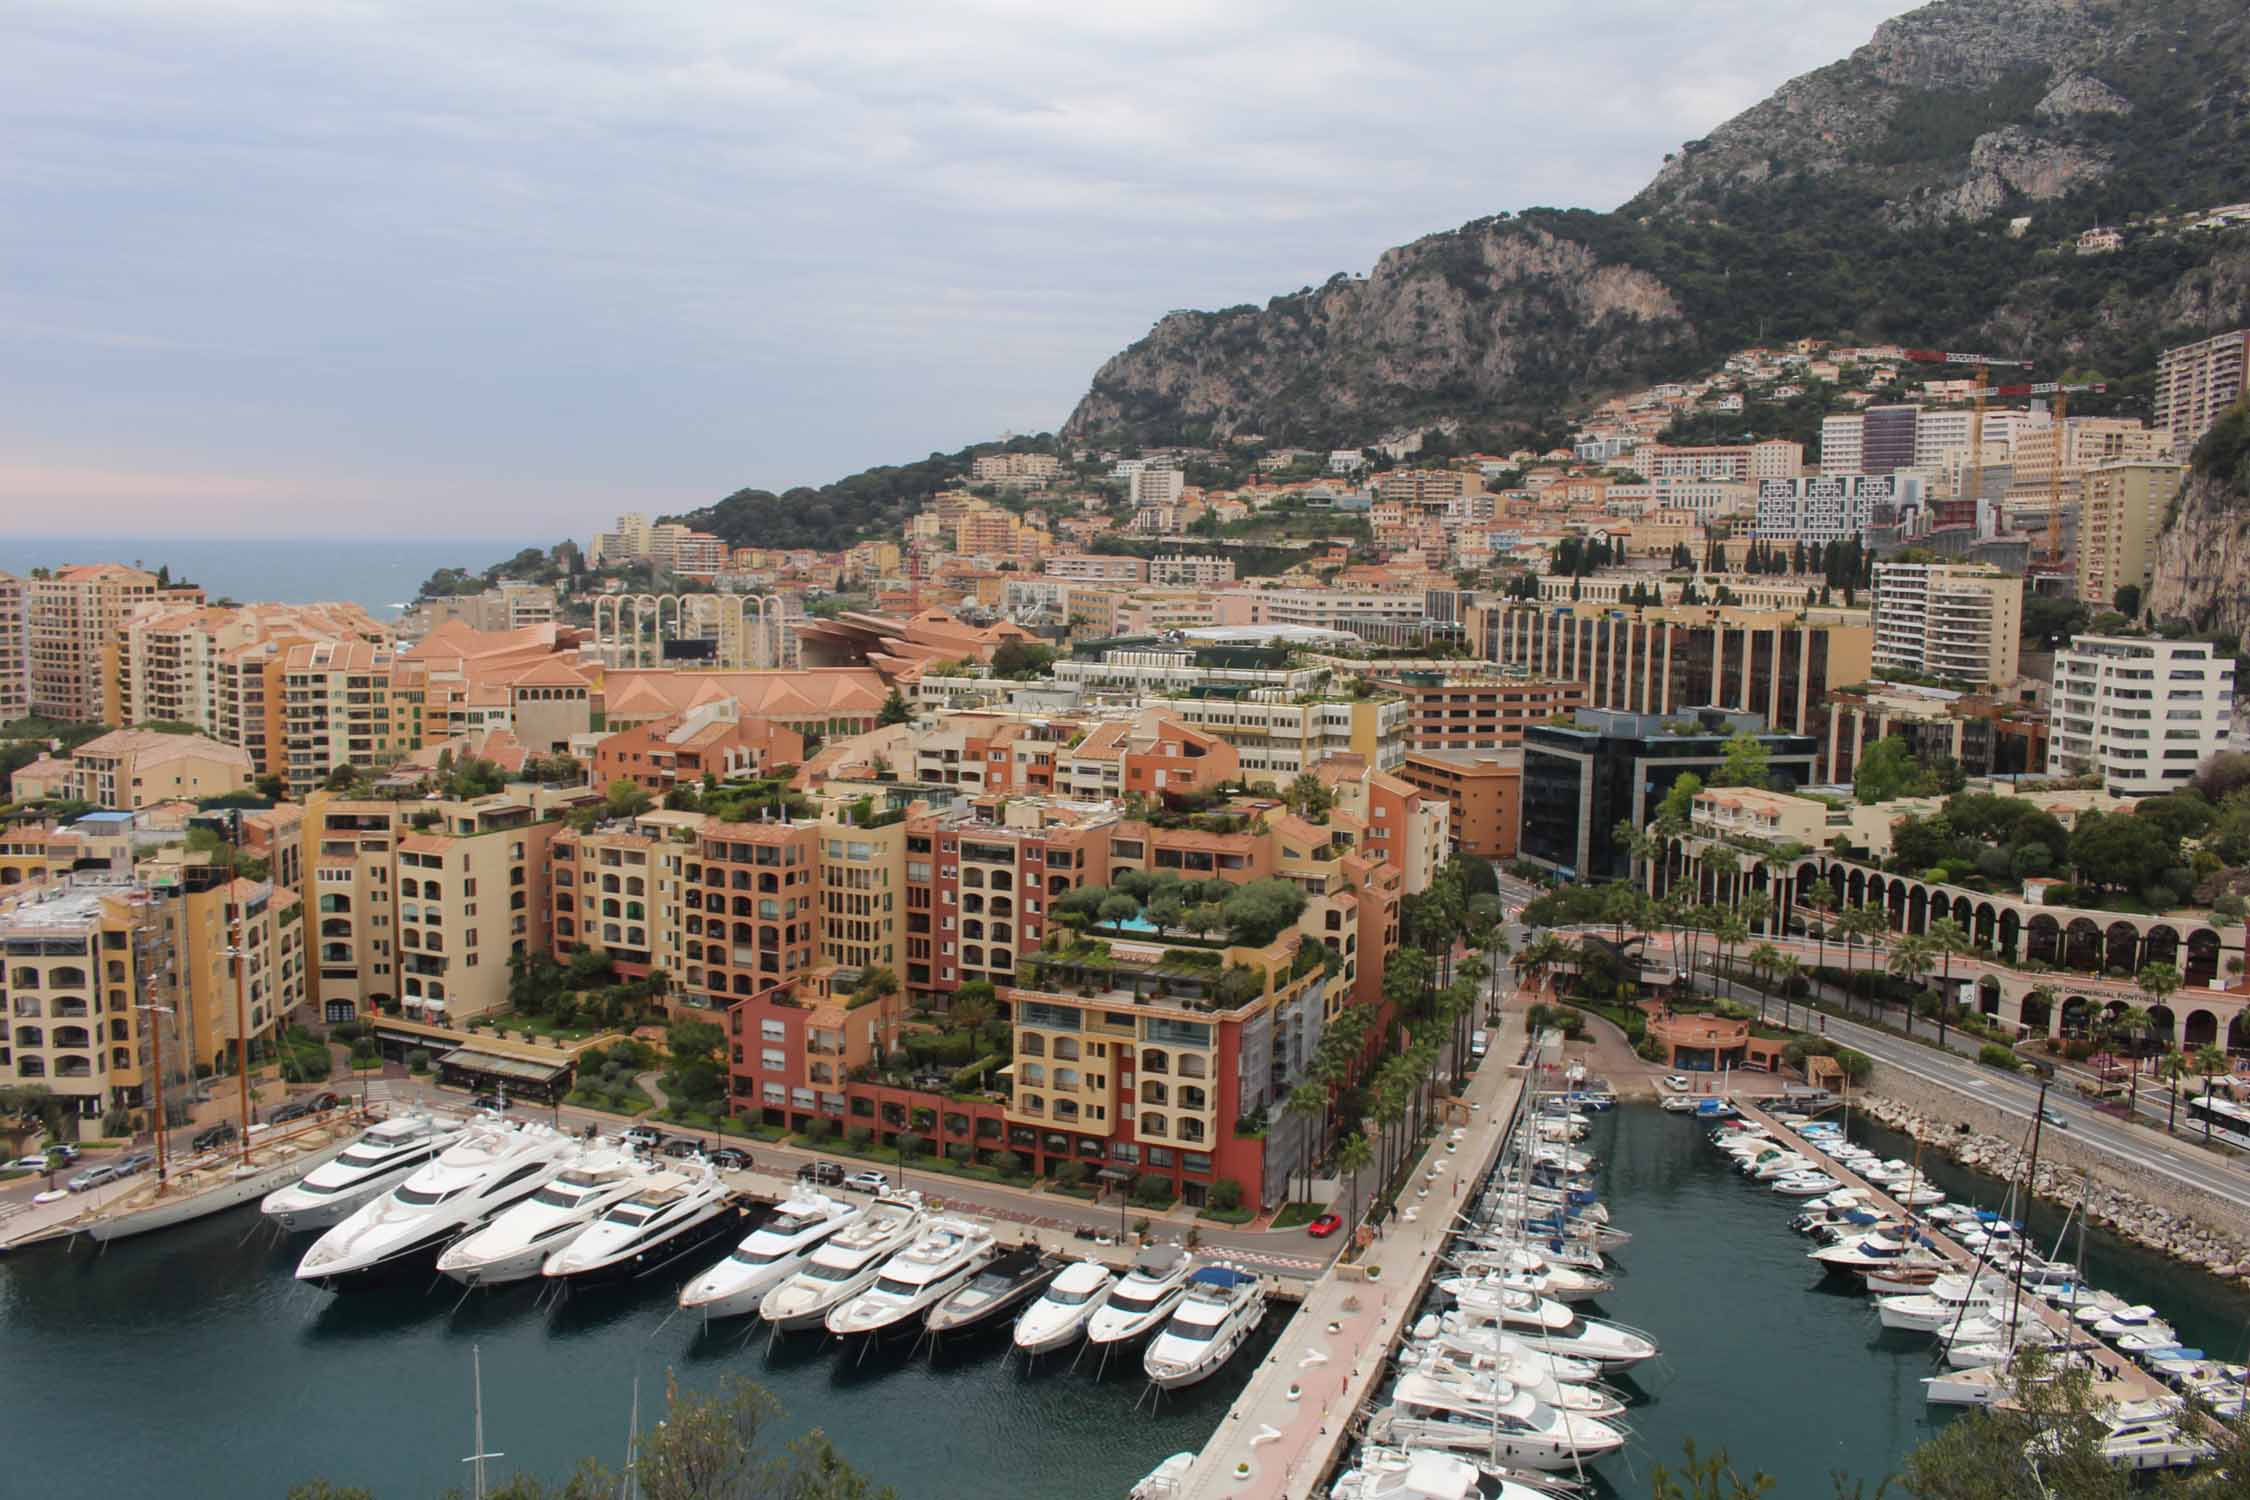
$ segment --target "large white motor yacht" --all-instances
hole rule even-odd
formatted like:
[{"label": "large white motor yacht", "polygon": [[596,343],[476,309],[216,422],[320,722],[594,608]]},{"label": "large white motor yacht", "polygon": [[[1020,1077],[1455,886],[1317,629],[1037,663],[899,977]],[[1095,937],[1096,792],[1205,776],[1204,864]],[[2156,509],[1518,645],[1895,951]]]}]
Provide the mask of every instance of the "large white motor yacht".
[{"label": "large white motor yacht", "polygon": [[438,1258],[437,1270],[471,1287],[499,1285],[538,1276],[547,1257],[571,1243],[604,1212],[651,1181],[657,1170],[639,1165],[629,1150],[613,1148],[591,1152],[528,1198],[499,1214],[480,1228],[449,1245]]},{"label": "large white motor yacht", "polygon": [[1142,1249],[1129,1273],[1113,1288],[1105,1301],[1086,1323],[1086,1337],[1096,1346],[1128,1343],[1156,1330],[1185,1294],[1190,1265],[1188,1255],[1174,1246],[1153,1246]]},{"label": "large white motor yacht", "polygon": [[1521,1290],[1485,1287],[1473,1289],[1458,1299],[1458,1310],[1470,1319],[1501,1325],[1534,1348],[1595,1362],[1609,1370],[1625,1368],[1653,1358],[1660,1352],[1654,1337],[1621,1324],[1582,1317],[1563,1304]]},{"label": "large white motor yacht", "polygon": [[377,1122],[340,1153],[298,1181],[266,1195],[260,1211],[287,1232],[328,1229],[429,1162],[461,1136],[462,1126],[425,1115],[409,1115]]},{"label": "large white motor yacht", "polygon": [[1622,1430],[1601,1420],[1560,1412],[1506,1382],[1487,1378],[1450,1378],[1415,1371],[1399,1378],[1390,1405],[1374,1417],[1368,1430],[1371,1440],[1417,1447],[1471,1451],[1505,1462],[1543,1471],[1567,1471],[1622,1448],[1626,1439]]},{"label": "large white motor yacht", "polygon": [[582,1153],[580,1142],[543,1125],[490,1122],[475,1125],[431,1162],[327,1231],[307,1252],[296,1271],[297,1278],[329,1290],[346,1289],[406,1270],[426,1270],[436,1251],[463,1231],[538,1191],[575,1162]]},{"label": "large white motor yacht", "polygon": [[692,1172],[667,1168],[645,1178],[632,1193],[618,1201],[566,1245],[547,1257],[542,1275],[583,1285],[601,1281],[637,1279],[665,1268],[715,1238],[732,1233],[737,1223],[732,1191],[707,1162]]},{"label": "large white motor yacht", "polygon": [[1150,1341],[1144,1355],[1144,1369],[1150,1380],[1161,1389],[1177,1389],[1200,1381],[1216,1371],[1245,1343],[1262,1321],[1266,1303],[1264,1286],[1256,1275],[1232,1266],[1210,1265],[1191,1272],[1186,1293],[1167,1322]]},{"label": "large white motor yacht", "polygon": [[1884,1328],[1928,1332],[1941,1332],[1965,1316],[1997,1309],[2002,1316],[2012,1293],[2010,1283],[2001,1277],[1987,1276],[1973,1278],[1965,1274],[1940,1275],[1924,1293],[1880,1297],[1876,1302],[1879,1320]]},{"label": "large white motor yacht", "polygon": [[948,1216],[931,1220],[913,1242],[886,1261],[872,1285],[853,1298],[829,1310],[824,1323],[836,1335],[878,1334],[919,1325],[925,1313],[967,1282],[999,1253],[995,1237],[990,1228],[963,1218]]},{"label": "large white motor yacht", "polygon": [[803,1267],[823,1244],[861,1216],[862,1207],[800,1188],[783,1201],[732,1253],[689,1283],[678,1296],[681,1309],[713,1317],[743,1316],[755,1312],[766,1292]]},{"label": "large white motor yacht", "polygon": [[820,1246],[800,1269],[769,1290],[759,1302],[759,1316],[782,1331],[798,1331],[823,1326],[827,1312],[870,1286],[887,1258],[914,1238],[926,1218],[918,1193],[879,1196],[863,1215]]},{"label": "large white motor yacht", "polygon": [[1029,1355],[1060,1350],[1078,1339],[1118,1277],[1099,1261],[1085,1260],[1066,1267],[1036,1300],[1019,1314],[1013,1329],[1013,1345]]}]

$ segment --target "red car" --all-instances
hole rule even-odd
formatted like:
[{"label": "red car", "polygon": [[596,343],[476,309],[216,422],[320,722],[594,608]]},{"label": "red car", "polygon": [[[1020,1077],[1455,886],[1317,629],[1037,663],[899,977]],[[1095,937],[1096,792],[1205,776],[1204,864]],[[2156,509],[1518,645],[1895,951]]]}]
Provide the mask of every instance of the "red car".
[{"label": "red car", "polygon": [[1317,1217],[1307,1223],[1307,1233],[1313,1237],[1322,1238],[1332,1235],[1342,1227],[1342,1217],[1332,1212]]}]

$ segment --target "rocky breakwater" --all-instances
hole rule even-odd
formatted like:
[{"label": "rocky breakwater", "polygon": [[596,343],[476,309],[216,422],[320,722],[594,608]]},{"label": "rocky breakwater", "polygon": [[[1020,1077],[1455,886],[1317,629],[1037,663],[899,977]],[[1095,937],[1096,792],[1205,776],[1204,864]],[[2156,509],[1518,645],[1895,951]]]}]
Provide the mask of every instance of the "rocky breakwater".
[{"label": "rocky breakwater", "polygon": [[[2067,1208],[2082,1208],[2089,1220],[2141,1246],[2223,1277],[2240,1277],[2250,1284],[2250,1235],[2213,1227],[2208,1218],[2178,1205],[2164,1205],[2103,1180],[2104,1169],[2097,1164],[2058,1163],[2044,1150],[2032,1189],[2037,1196]],[[1864,1100],[1861,1106],[1869,1117],[1941,1151],[1961,1166],[2006,1182],[2021,1179],[2028,1155],[2018,1142],[1987,1133],[1962,1133],[1954,1124],[1933,1118],[1900,1101],[1877,1097]]]}]

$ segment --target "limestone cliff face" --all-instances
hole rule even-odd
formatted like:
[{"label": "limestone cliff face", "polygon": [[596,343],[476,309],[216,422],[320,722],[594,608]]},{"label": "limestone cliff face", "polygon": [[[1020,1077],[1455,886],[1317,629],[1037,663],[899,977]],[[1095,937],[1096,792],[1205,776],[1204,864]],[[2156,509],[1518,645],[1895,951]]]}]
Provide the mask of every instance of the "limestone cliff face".
[{"label": "limestone cliff face", "polygon": [[1604,263],[1587,247],[1532,227],[1491,221],[1387,251],[1365,278],[1338,277],[1320,289],[1274,300],[1265,309],[1170,313],[1144,339],[1103,366],[1070,425],[1077,431],[1135,429],[1152,420],[1218,438],[1251,430],[1279,440],[1319,440],[1328,432],[1384,429],[1444,414],[1449,406],[1497,402],[1524,383],[1552,381],[1562,369],[1596,380],[1623,377],[1652,351],[1686,346],[1692,333],[1677,300],[1659,279],[1630,266]]},{"label": "limestone cliff face", "polygon": [[1671,156],[1641,194],[1611,214],[1537,209],[1485,219],[1388,251],[1371,270],[1257,306],[1166,315],[1145,338],[1103,364],[1065,430],[1076,438],[1128,442],[1203,440],[1251,431],[1294,443],[1358,442],[1428,428],[1531,426],[1584,397],[1708,366],[1715,354],[1757,341],[1808,335],[1964,347],[2004,339],[2027,355],[2126,374],[2147,367],[2157,343],[2228,327],[2245,312],[2250,234],[2137,233],[2118,256],[2076,257],[2074,238],[2087,226],[2241,201],[2250,184],[2250,10],[2239,0],[1946,0],[1887,22],[1852,56],[1800,78]]},{"label": "limestone cliff face", "polygon": [[2250,493],[2246,493],[2239,468],[2231,478],[2209,463],[2199,463],[2184,489],[2158,547],[2148,606],[2160,620],[2183,619],[2202,632],[2250,634]]}]

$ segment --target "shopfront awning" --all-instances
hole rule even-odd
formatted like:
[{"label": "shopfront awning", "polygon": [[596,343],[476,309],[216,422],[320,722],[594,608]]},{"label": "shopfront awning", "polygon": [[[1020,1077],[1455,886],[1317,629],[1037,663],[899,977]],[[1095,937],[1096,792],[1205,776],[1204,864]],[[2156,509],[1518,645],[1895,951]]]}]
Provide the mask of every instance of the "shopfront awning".
[{"label": "shopfront awning", "polygon": [[549,1084],[559,1079],[569,1071],[569,1064],[552,1064],[506,1056],[462,1046],[446,1054],[439,1060],[443,1066],[486,1076],[518,1082]]}]

